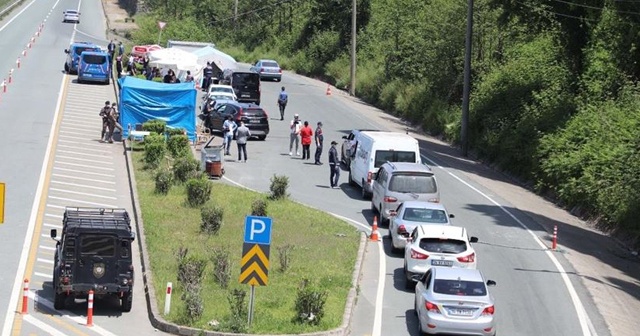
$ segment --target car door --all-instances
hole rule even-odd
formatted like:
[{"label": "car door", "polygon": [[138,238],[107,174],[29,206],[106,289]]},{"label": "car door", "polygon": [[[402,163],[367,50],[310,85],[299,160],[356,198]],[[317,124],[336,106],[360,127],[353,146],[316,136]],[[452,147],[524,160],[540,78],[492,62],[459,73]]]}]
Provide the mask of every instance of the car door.
[{"label": "car door", "polygon": [[254,63],[255,64],[251,66],[250,71],[253,72],[259,72],[260,66],[260,61],[258,61]]},{"label": "car door", "polygon": [[222,126],[227,115],[227,109],[229,108],[229,104],[223,104],[219,106],[211,113],[211,127],[216,130],[222,130]]},{"label": "car door", "polygon": [[415,289],[415,297],[416,303],[417,313],[419,320],[425,313],[424,309],[425,307],[425,293],[430,290],[431,283],[432,277],[432,270],[428,270],[423,276],[417,283]]},{"label": "car door", "polygon": [[[384,194],[384,190],[382,190],[384,183],[384,179],[386,175],[385,169],[380,169],[380,170],[372,184],[372,202],[378,211],[380,212],[383,210],[380,206],[382,201],[382,195]],[[381,219],[382,221],[382,214],[380,214]]]},{"label": "car door", "polygon": [[402,202],[397,208],[395,211],[396,211],[396,216],[389,218],[391,219],[389,223],[389,232],[392,237],[392,240],[397,240],[398,234],[397,230],[398,224],[402,217],[404,207]]}]

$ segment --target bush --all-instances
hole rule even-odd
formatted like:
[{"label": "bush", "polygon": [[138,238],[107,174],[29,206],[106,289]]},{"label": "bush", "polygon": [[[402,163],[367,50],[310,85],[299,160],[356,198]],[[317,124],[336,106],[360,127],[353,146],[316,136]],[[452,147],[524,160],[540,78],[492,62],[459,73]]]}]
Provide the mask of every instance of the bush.
[{"label": "bush", "polygon": [[145,137],[144,138],[144,143],[145,145],[149,144],[158,143],[165,143],[165,136],[160,134],[152,133],[151,134]]},{"label": "bush", "polygon": [[166,131],[165,131],[168,136],[171,137],[179,135],[184,135],[186,134],[186,130],[182,128],[166,128]]},{"label": "bush", "polygon": [[270,198],[275,200],[287,198],[288,196],[287,190],[289,185],[289,178],[283,175],[279,176],[274,174],[272,178],[270,179],[271,183],[270,188]]},{"label": "bush", "polygon": [[199,169],[199,161],[194,158],[190,156],[179,157],[174,163],[173,166],[173,173],[175,178],[175,182],[179,183],[183,183],[190,179],[195,178]]},{"label": "bush", "polygon": [[156,173],[155,178],[155,189],[156,193],[167,195],[169,191],[173,180],[173,175],[171,171],[167,169],[161,169]]},{"label": "bush", "polygon": [[290,267],[291,253],[295,247],[292,245],[287,244],[288,245],[281,246],[277,248],[281,272],[284,272]]},{"label": "bush", "polygon": [[266,217],[267,215],[267,202],[263,199],[257,199],[253,201],[252,206],[252,213],[251,211],[252,216],[259,216]]},{"label": "bush", "polygon": [[225,329],[229,329],[231,332],[238,333],[242,333],[246,332],[247,328],[248,309],[245,303],[246,291],[239,289],[233,289],[228,296],[228,301],[230,305],[231,316],[230,317],[226,324]]},{"label": "bush", "polygon": [[227,289],[231,276],[231,263],[228,250],[225,248],[214,248],[212,259],[214,271],[214,278],[223,289]]},{"label": "bush", "polygon": [[210,199],[211,195],[212,185],[208,179],[200,177],[202,178],[193,178],[188,180],[186,185],[187,195],[187,204],[192,207],[198,207],[203,205]]},{"label": "bush", "polygon": [[143,123],[142,127],[144,131],[148,131],[159,135],[163,135],[165,131],[166,127],[166,121],[157,119],[155,120],[151,120],[144,123]]},{"label": "bush", "polygon": [[171,135],[167,142],[167,147],[169,152],[171,156],[175,158],[185,156],[191,156],[190,145],[189,139],[186,135],[181,134],[177,135]]},{"label": "bush", "polygon": [[303,279],[302,283],[298,291],[295,306],[296,315],[295,320],[301,323],[306,323],[316,325],[319,323],[324,315],[324,308],[328,295],[326,291],[321,291],[314,289],[309,286],[309,280]]},{"label": "bush", "polygon": [[197,292],[187,292],[184,296],[185,305],[184,306],[186,316],[191,323],[201,318],[204,311],[204,304],[201,293]]},{"label": "bush", "polygon": [[147,168],[154,169],[158,167],[162,162],[165,157],[166,149],[165,142],[145,142],[145,150],[144,159]]},{"label": "bush", "polygon": [[223,223],[224,212],[224,208],[214,205],[209,205],[211,206],[206,206],[201,209],[201,231],[208,234],[216,235],[220,229]]}]

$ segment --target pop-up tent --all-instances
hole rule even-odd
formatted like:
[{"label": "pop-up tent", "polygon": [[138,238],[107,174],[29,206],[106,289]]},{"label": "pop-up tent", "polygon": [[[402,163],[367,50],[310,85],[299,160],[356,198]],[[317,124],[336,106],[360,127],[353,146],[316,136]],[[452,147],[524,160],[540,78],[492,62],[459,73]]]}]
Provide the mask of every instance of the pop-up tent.
[{"label": "pop-up tent", "polygon": [[231,69],[233,70],[237,69],[237,63],[235,59],[231,56],[213,47],[208,46],[192,52],[197,56],[197,63],[202,66],[206,66],[207,62],[212,62],[218,67],[221,72],[227,69]]},{"label": "pop-up tent", "polygon": [[177,77],[183,82],[186,76],[186,71],[191,71],[192,76],[197,77],[201,71],[203,67],[197,63],[197,56],[189,52],[175,48],[166,48],[162,49],[154,50],[148,52],[147,54],[149,58],[149,65],[152,67],[156,67],[162,69],[173,69]]},{"label": "pop-up tent", "polygon": [[120,122],[123,127],[123,136],[128,137],[128,128],[135,129],[135,124],[141,124],[147,121],[158,119],[165,120],[169,128],[185,128],[190,139],[195,141],[196,133],[196,91],[191,83],[167,84],[126,76],[118,80],[120,91]]}]

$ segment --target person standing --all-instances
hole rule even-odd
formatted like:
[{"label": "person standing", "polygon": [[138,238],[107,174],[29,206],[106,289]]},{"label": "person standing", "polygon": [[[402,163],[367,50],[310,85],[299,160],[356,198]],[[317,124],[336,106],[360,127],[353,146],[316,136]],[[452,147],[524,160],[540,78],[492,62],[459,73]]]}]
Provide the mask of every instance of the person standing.
[{"label": "person standing", "polygon": [[211,62],[207,62],[207,64],[203,71],[204,77],[202,86],[202,90],[206,92],[208,92],[209,86],[211,85],[213,73],[213,67],[211,64]]},{"label": "person standing", "polygon": [[112,39],[108,45],[108,52],[110,56],[110,64],[113,64],[115,54],[115,50],[116,46]]},{"label": "person standing", "polygon": [[278,104],[280,112],[281,117],[281,121],[284,120],[284,114],[285,110],[288,100],[288,94],[285,90],[285,86],[282,86],[281,91],[279,94],[278,99]]},{"label": "person standing", "polygon": [[292,153],[294,142],[295,144],[296,156],[299,156],[299,134],[301,127],[298,114],[295,114],[293,119],[290,124],[290,149],[289,156],[292,156],[293,151]]},{"label": "person standing", "polygon": [[118,49],[119,51],[119,56],[125,55],[124,54],[125,48],[121,40],[119,43]]},{"label": "person standing", "polygon": [[186,82],[194,82],[194,78],[190,71],[188,69],[186,74],[185,81]]},{"label": "person standing", "polygon": [[329,155],[330,177],[330,184],[331,188],[339,188],[338,184],[340,173],[340,163],[336,147],[337,143],[336,141],[332,141],[331,146],[329,150]]},{"label": "person standing", "polygon": [[123,70],[122,56],[118,56],[116,59],[116,63],[117,77],[120,78],[121,78]]},{"label": "person standing", "polygon": [[317,127],[315,131],[315,142],[316,146],[315,157],[315,162],[313,162],[317,165],[322,165],[322,163],[320,160],[322,152],[323,146],[323,139],[324,139],[322,127],[323,126],[322,122],[318,122]]},{"label": "person standing", "polygon": [[108,122],[108,116],[110,112],[111,107],[109,101],[106,101],[104,107],[100,110],[99,115],[102,119],[102,127],[100,141],[103,142],[105,141],[105,137],[107,130]]},{"label": "person standing", "polygon": [[247,160],[247,155],[246,146],[248,139],[251,135],[250,131],[245,125],[241,120],[240,125],[237,129],[236,134],[236,140],[238,151],[238,162],[242,162],[242,155],[244,155],[244,162],[248,161]]},{"label": "person standing", "polygon": [[300,131],[301,142],[302,144],[303,149],[302,160],[306,160],[310,159],[310,146],[312,141],[313,131],[311,127],[309,127],[309,122],[305,120],[304,125]]},{"label": "person standing", "polygon": [[[230,145],[233,139],[233,134],[237,131],[238,127],[234,120],[232,115],[229,115],[223,124],[223,129],[224,143],[223,143],[225,150],[225,155],[230,155]],[[245,156],[246,158],[246,153]]]},{"label": "person standing", "polygon": [[113,143],[113,136],[115,129],[119,129],[120,130],[120,134],[122,134],[123,130],[123,129],[119,122],[118,123],[119,118],[119,114],[117,110],[117,105],[114,101],[111,106],[108,113],[107,120],[108,133],[107,138],[109,142],[109,143]]}]

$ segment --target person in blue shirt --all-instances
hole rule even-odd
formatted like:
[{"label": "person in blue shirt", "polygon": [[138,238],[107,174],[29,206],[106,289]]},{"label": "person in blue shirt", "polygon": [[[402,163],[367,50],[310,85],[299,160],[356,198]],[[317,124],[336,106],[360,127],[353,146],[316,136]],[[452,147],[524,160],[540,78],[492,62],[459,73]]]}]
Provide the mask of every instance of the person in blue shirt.
[{"label": "person in blue shirt", "polygon": [[284,120],[284,114],[285,110],[288,100],[288,95],[286,91],[285,92],[285,87],[283,86],[280,93],[279,92],[278,103],[281,117],[281,121]]},{"label": "person in blue shirt", "polygon": [[[230,145],[233,139],[233,136],[235,132],[238,127],[234,120],[233,121],[233,116],[229,115],[225,121],[224,120],[223,127],[224,143],[223,145],[225,149],[225,155],[230,155]],[[245,152],[245,156],[246,158],[246,154]]]}]

